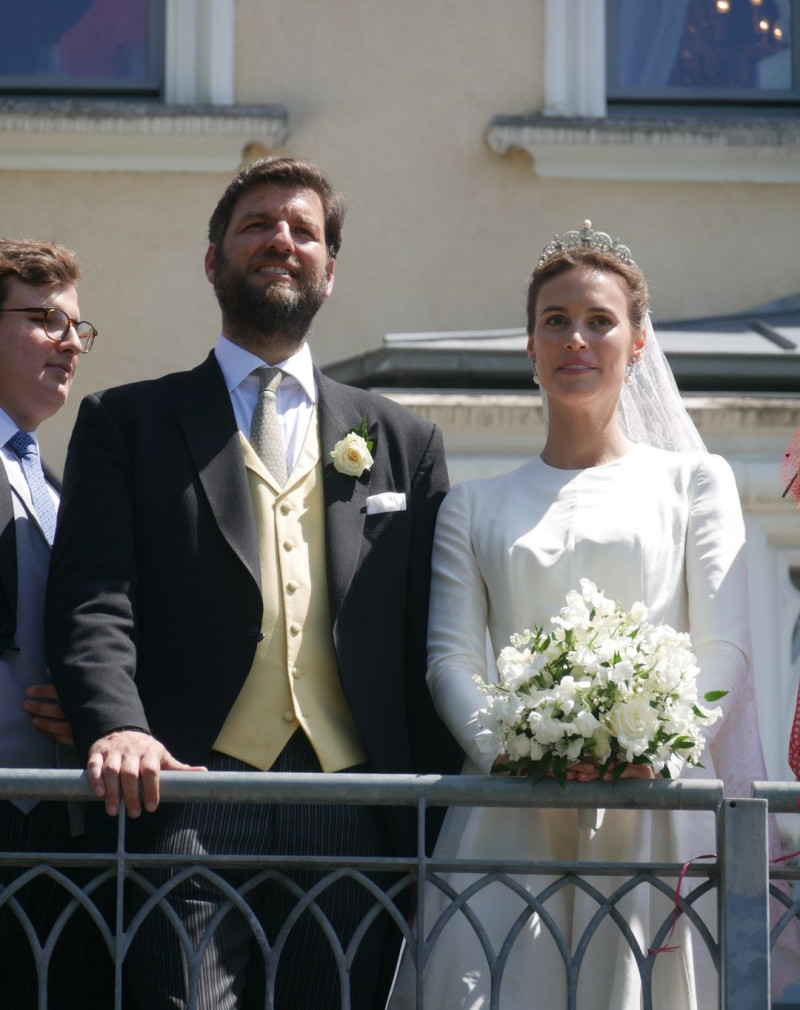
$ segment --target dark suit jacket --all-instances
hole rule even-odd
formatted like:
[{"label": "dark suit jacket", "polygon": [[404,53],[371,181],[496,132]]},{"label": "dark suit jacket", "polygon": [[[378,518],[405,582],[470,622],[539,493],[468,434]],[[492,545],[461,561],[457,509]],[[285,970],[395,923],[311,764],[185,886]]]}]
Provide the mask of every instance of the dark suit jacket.
[{"label": "dark suit jacket", "polygon": [[16,539],[12,495],[5,467],[0,463],[0,654],[14,647],[14,638],[16,630],[17,586],[17,562]]},{"label": "dark suit jacket", "polygon": [[[262,601],[255,525],[235,418],[222,375],[213,354],[196,369],[91,395],[83,401],[68,452],[58,531],[51,562],[47,614],[48,660],[79,746],[84,751],[98,738],[120,727],[148,728],[179,760],[205,764],[214,741],[251,668],[262,621]],[[381,396],[341,385],[317,373],[326,519],[327,572],[333,638],[343,689],[375,770],[382,772],[455,772],[460,762],[458,750],[434,713],[425,684],[427,614],[431,547],[436,513],[448,486],[441,435],[437,427]],[[329,455],[333,446],[364,415],[374,444],[374,466],[358,479],[336,472]],[[405,491],[408,510],[366,516],[366,497],[384,491]],[[400,815],[405,846],[412,842],[408,811]]]},{"label": "dark suit jacket", "polygon": [[[17,611],[17,582],[18,578],[16,536],[12,494],[5,467],[0,463],[0,655],[6,650],[15,648],[15,642]],[[46,478],[56,489],[60,489],[60,482],[47,467],[43,467]]]}]

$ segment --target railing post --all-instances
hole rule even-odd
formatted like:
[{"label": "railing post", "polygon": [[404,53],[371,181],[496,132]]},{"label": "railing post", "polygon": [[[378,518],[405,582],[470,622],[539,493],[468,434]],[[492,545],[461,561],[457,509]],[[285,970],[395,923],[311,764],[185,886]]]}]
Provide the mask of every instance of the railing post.
[{"label": "railing post", "polygon": [[720,964],[720,1010],[752,1010],[769,1007],[769,957],[767,801],[752,799],[729,799],[722,804],[718,825],[720,880],[719,884]]},{"label": "railing post", "polygon": [[117,823],[117,845],[115,857],[115,891],[114,972],[114,1010],[122,1010],[123,1002],[123,989],[122,968],[126,950],[125,943],[126,939],[124,927],[125,921],[125,907],[124,909],[127,871],[126,836],[127,820],[127,811],[124,797],[120,796],[120,805]]}]

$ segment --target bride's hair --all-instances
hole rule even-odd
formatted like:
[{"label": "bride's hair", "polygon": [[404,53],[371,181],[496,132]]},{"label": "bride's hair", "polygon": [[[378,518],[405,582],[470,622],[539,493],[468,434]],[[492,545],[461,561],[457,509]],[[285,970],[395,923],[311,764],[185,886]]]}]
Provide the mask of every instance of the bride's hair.
[{"label": "bride's hair", "polygon": [[623,280],[626,293],[629,319],[633,327],[638,331],[644,326],[649,306],[649,298],[647,284],[642,271],[631,261],[624,261],[611,250],[593,248],[573,247],[559,252],[548,258],[544,264],[535,268],[529,283],[527,298],[527,333],[532,333],[535,327],[537,297],[543,285],[555,277],[572,269],[583,268],[617,275]]}]

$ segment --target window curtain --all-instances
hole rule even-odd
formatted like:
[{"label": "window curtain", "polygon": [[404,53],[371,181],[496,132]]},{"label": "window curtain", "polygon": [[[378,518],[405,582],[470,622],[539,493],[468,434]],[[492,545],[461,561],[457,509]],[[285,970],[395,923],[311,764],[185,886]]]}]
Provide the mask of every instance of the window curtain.
[{"label": "window curtain", "polygon": [[639,88],[644,89],[664,87],[674,66],[683,29],[689,0],[618,0],[616,28],[618,58],[617,65],[618,85],[623,88]]}]

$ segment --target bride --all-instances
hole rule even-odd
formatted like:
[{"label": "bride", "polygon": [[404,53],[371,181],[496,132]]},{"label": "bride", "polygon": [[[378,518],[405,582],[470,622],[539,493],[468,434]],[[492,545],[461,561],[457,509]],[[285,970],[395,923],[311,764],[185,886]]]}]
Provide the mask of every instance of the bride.
[{"label": "bride", "polygon": [[[479,747],[476,713],[486,702],[473,677],[486,677],[485,628],[495,657],[515,632],[548,622],[584,577],[625,608],[643,600],[651,622],[690,632],[700,671],[698,694],[724,689],[723,718],[708,730],[703,769],[686,768],[682,775],[725,779],[728,794],[749,795],[749,779],[766,777],[756,719],[749,646],[743,521],[733,474],[724,459],[705,453],[649,324],[647,286],[628,249],[587,223],[546,245],[528,291],[528,355],[549,409],[547,437],[542,454],[508,475],[459,484],[448,494],[439,514],[433,557],[428,683],[437,710],[466,753],[465,773],[491,772],[492,760]],[[577,1010],[638,1010],[642,1005],[642,970],[650,972],[647,950],[670,913],[670,898],[644,882],[616,902],[639,953],[639,963],[618,925],[608,915],[586,944],[585,930],[598,909],[598,899],[571,885],[559,888],[543,902],[547,915],[531,914],[515,942],[503,972],[498,1005],[504,1009],[562,1010],[575,986]],[[444,858],[531,860],[683,862],[716,849],[712,814],[607,810],[585,827],[575,810],[454,808],[449,812],[435,854]],[[486,955],[465,915],[457,912],[442,931],[429,957],[424,977],[425,1006],[442,1010],[489,1010],[492,979]],[[702,1010],[717,1005],[717,975],[701,937],[682,915],[669,946],[652,965],[652,1006],[659,1010]],[[526,903],[502,881],[494,881],[468,900],[497,953]],[[390,1010],[416,1007],[412,958],[405,954],[389,1004]],[[584,939],[578,978],[571,981],[552,929],[556,929],[573,957]],[[427,935],[448,902],[432,889],[426,911]],[[531,875],[515,879],[537,895],[557,878]],[[581,782],[597,777],[596,765],[583,761],[572,767],[569,777]],[[605,895],[620,885],[622,879],[596,876],[589,881]],[[446,881],[458,892],[477,878],[451,873]],[[651,776],[650,767],[631,765],[625,774]],[[713,923],[713,902],[707,897],[703,919]]]}]

